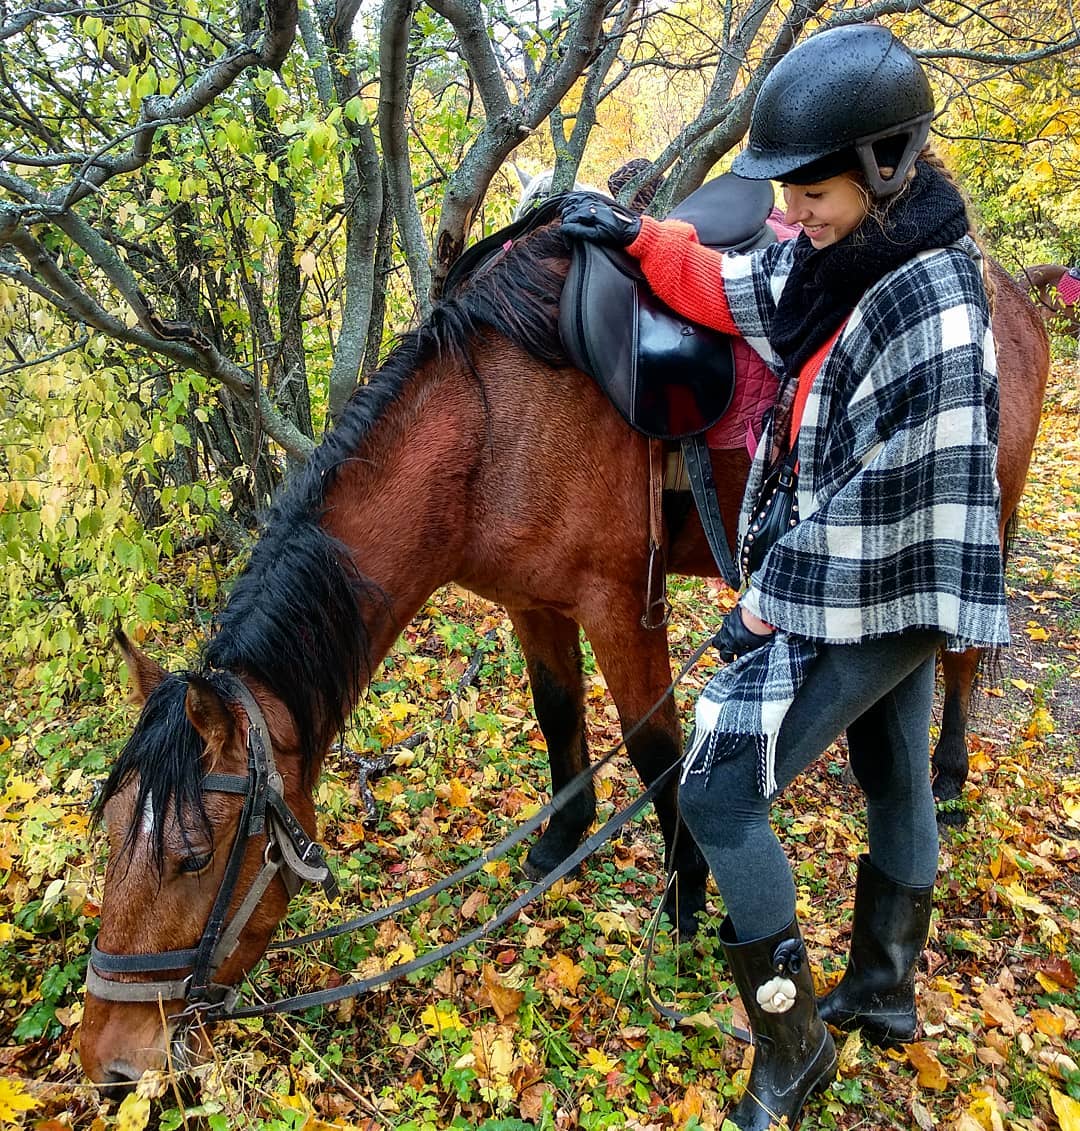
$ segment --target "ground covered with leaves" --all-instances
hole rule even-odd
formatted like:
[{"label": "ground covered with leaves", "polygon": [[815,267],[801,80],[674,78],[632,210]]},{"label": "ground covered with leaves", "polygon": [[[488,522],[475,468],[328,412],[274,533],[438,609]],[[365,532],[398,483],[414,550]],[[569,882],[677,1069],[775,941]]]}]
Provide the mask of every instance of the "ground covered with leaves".
[{"label": "ground covered with leaves", "polygon": [[[640,821],[496,935],[445,964],[370,996],[316,1013],[223,1024],[185,1109],[169,1078],[146,1079],[122,1105],[103,1103],[81,1076],[76,1051],[87,950],[97,925],[103,842],[87,825],[91,793],[133,721],[118,686],[111,700],[77,706],[42,699],[31,669],[9,673],[15,686],[0,723],[0,1126],[107,1128],[309,1129],[720,1128],[726,1106],[745,1078],[750,1053],[712,1023],[732,1017],[731,988],[710,929],[679,948],[662,927],[648,971],[644,939],[660,893],[662,845],[654,818]],[[971,778],[962,804],[966,824],[945,830],[935,920],[919,981],[922,1029],[913,1044],[885,1054],[852,1035],[841,1042],[841,1075],[804,1115],[803,1128],[940,1127],[963,1131],[1080,1131],[1080,901],[1080,770],[1077,759],[1080,690],[1080,373],[1067,361],[1056,366],[1008,578],[1015,646],[975,696]],[[323,835],[343,889],[339,906],[308,895],[296,900],[289,926],[303,931],[382,904],[443,876],[493,844],[547,800],[545,747],[531,712],[523,661],[501,612],[453,589],[438,594],[409,628],[375,681],[347,738],[357,751],[395,753],[394,764],[373,783],[375,814],[369,817],[360,762],[341,753],[318,787]],[[823,987],[841,976],[862,827],[858,792],[844,780],[844,750],[833,747],[775,808],[775,821],[794,865],[806,935]],[[255,972],[253,993],[266,996],[331,985],[383,969],[475,927],[523,889],[518,853],[403,918],[300,954],[279,953]],[[702,582],[676,584],[673,653],[681,661],[714,629],[729,598]],[[595,753],[610,748],[619,734],[601,676],[589,666],[589,736]],[[597,781],[602,819],[627,802],[638,787],[619,758]],[[154,626],[146,645],[159,659],[182,662],[193,642],[179,626]],[[716,663],[707,656],[678,692],[684,716]],[[644,996],[647,978],[659,997],[690,1016],[678,1027],[657,1017]]]}]

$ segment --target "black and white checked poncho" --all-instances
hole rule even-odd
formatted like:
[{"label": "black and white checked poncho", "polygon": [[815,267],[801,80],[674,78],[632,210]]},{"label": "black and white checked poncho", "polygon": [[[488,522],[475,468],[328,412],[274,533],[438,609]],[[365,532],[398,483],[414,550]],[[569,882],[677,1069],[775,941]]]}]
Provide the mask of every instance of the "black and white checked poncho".
[{"label": "black and white checked poncho", "polygon": [[[996,473],[998,406],[996,361],[977,244],[966,236],[954,246],[922,252],[874,284],[859,301],[820,370],[809,395],[799,435],[798,524],[775,543],[739,600],[743,606],[778,629],[769,645],[750,652],[717,674],[698,701],[695,735],[683,773],[703,773],[748,735],[759,743],[759,786],[764,797],[776,792],[773,763],[781,723],[821,643],[846,644],[920,628],[941,630],[949,650],[1008,643]],[[749,255],[724,257],[724,291],[733,319],[749,342],[774,369],[781,365],[768,344],[769,325],[791,267],[794,240]],[[757,498],[773,435],[767,423],[751,469],[740,520],[741,540]],[[798,375],[780,373],[782,385]]]}]

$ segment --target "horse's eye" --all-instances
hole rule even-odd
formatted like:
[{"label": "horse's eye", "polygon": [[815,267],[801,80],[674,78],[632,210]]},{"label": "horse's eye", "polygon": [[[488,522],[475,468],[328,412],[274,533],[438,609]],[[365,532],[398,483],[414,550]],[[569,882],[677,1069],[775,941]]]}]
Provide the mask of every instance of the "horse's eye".
[{"label": "horse's eye", "polygon": [[190,875],[197,874],[203,871],[209,866],[213,859],[213,852],[194,854],[185,858],[180,862],[179,869],[181,872]]}]

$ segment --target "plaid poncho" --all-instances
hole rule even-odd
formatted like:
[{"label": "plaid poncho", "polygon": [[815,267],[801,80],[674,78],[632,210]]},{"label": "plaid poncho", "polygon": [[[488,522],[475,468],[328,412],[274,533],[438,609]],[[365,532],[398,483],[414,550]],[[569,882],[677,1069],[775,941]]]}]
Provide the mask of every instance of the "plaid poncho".
[{"label": "plaid poncho", "polygon": [[[760,744],[759,786],[766,797],[777,790],[773,770],[776,739],[784,717],[822,643],[847,644],[918,628],[941,630],[950,651],[1009,642],[999,530],[999,492],[996,477],[998,402],[995,355],[976,243],[966,237],[951,247],[923,252],[873,285],[857,304],[811,387],[799,436],[798,524],[773,545],[741,598],[741,605],[778,628],[770,644],[747,654],[715,676],[698,701],[695,737],[683,773],[705,772],[748,734]],[[779,364],[767,342],[770,320],[791,268],[792,241],[750,255],[724,257],[724,294],[736,325],[770,365]],[[768,423],[751,469],[740,520],[740,539],[744,535],[773,443]],[[781,373],[782,387],[796,377]]]}]

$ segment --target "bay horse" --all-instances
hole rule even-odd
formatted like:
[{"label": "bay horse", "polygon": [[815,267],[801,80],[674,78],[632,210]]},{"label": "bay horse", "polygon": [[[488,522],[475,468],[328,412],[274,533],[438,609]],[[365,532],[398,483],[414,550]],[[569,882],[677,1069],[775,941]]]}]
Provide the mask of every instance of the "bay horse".
[{"label": "bay horse", "polygon": [[[505,607],[522,644],[539,725],[548,744],[553,792],[587,765],[580,631],[588,636],[626,733],[660,697],[672,677],[666,631],[642,626],[648,563],[648,448],[588,378],[568,365],[557,331],[558,304],[568,265],[568,246],[556,222],[538,226],[446,300],[404,338],[277,501],[194,669],[170,674],[125,639],[120,640],[141,714],[109,775],[98,804],[108,835],[108,860],[94,960],[109,959],[89,986],[79,1042],[86,1074],[106,1089],[127,1087],[148,1068],[183,1067],[205,1053],[205,1037],[184,1017],[186,974],[223,890],[234,914],[271,855],[264,834],[239,839],[251,816],[234,786],[251,770],[253,732],[266,734],[294,823],[315,837],[312,791],[331,743],[398,635],[436,589],[451,580]],[[1016,283],[1000,278],[997,305],[1002,347],[1002,489],[1010,514],[1021,492],[1038,418],[1047,352],[1043,327]],[[673,775],[655,802],[669,862],[680,882],[665,906],[672,921],[688,937],[705,902],[706,866],[690,835],[680,835]],[[259,960],[287,907],[288,891],[278,875],[254,901],[232,948],[221,956],[215,982],[233,984]],[[547,872],[574,851],[595,816],[594,793],[587,789],[553,816],[526,856],[529,875]],[[653,782],[679,758],[683,740],[672,697],[626,742],[629,759],[645,782]],[[709,576],[716,572],[697,517],[667,526],[667,565],[671,572]],[[727,530],[734,530],[750,457],[738,449],[711,454]],[[157,972],[174,976],[160,1000],[138,1000],[147,955],[158,955]],[[945,715],[962,748],[967,699],[961,695]],[[116,983],[129,987],[136,1000],[115,1000]]]}]

